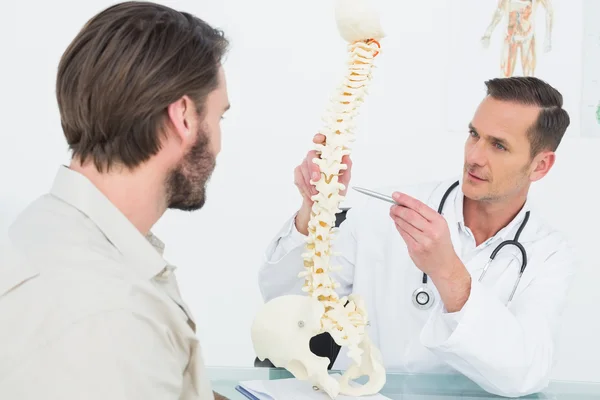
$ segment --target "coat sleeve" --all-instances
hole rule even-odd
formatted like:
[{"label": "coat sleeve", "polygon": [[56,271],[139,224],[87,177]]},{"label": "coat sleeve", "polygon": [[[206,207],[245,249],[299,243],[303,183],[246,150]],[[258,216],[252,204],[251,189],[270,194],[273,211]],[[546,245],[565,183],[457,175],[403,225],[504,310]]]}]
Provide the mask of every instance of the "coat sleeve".
[{"label": "coat sleeve", "polygon": [[[305,246],[307,237],[299,232],[295,226],[295,214],[285,224],[269,244],[264,254],[263,261],[258,274],[260,291],[265,302],[279,296],[293,294],[303,294],[302,289],[305,280],[297,276],[304,269],[302,254],[306,251]],[[331,275],[341,286],[336,290],[340,297],[349,295],[352,291],[356,249],[356,239],[354,229],[357,212],[351,208],[347,213],[345,221],[340,225],[339,230],[332,243],[332,251],[341,254],[331,258],[332,265],[341,267],[340,272],[332,272]]]},{"label": "coat sleeve", "polygon": [[518,397],[541,391],[549,384],[551,371],[554,363],[555,344],[561,315],[576,266],[575,258],[570,248],[564,242],[542,261],[543,265],[536,266],[537,275],[528,282],[527,286],[516,293],[509,308],[474,278],[470,296],[460,312],[451,314],[445,313],[443,306],[439,304],[421,332],[421,342],[441,359],[490,393],[508,397]]}]

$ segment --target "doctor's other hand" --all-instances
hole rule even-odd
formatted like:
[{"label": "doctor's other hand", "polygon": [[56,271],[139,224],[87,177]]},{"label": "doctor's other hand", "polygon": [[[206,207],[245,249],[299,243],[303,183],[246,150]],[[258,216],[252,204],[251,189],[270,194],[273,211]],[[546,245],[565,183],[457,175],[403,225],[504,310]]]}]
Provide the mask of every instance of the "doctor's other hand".
[{"label": "doctor's other hand", "polygon": [[[313,203],[312,197],[318,193],[316,189],[315,184],[322,178],[322,174],[318,165],[313,162],[313,159],[318,158],[320,154],[315,150],[310,150],[301,163],[294,169],[294,183],[302,196],[302,205],[296,217],[295,224],[298,231],[304,235],[308,235],[308,224]],[[349,156],[343,156],[342,163],[347,165],[346,169],[340,171],[339,181],[347,188],[339,194],[345,197],[350,180],[352,163]],[[326,136],[317,133],[313,138],[313,143],[325,145]]]},{"label": "doctor's other hand", "polygon": [[419,269],[430,276],[432,280],[441,279],[447,280],[463,272],[464,266],[455,251],[452,243],[448,226],[445,218],[427,205],[412,197],[402,193],[394,192],[392,198],[400,205],[393,205],[390,210],[390,216],[394,222],[397,229],[407,246],[410,257]]}]

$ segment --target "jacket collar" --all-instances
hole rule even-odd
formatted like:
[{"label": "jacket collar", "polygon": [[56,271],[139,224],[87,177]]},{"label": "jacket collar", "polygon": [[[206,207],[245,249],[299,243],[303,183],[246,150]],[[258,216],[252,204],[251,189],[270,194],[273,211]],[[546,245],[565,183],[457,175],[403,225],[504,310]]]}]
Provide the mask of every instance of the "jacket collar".
[{"label": "jacket collar", "polygon": [[151,233],[145,237],[107,197],[90,181],[83,175],[65,166],[61,166],[56,176],[50,193],[54,196],[71,205],[80,211],[94,222],[112,244],[136,269],[144,279],[151,279],[162,271],[168,264],[162,256],[165,245]]}]

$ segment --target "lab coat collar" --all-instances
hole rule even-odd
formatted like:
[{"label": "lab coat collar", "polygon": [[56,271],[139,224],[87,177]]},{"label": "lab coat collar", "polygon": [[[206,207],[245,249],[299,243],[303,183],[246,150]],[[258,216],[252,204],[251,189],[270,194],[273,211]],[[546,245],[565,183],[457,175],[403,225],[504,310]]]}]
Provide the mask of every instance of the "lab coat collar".
[{"label": "lab coat collar", "polygon": [[[494,237],[501,240],[505,240],[509,239],[508,235],[516,225],[521,223],[524,219],[527,211],[531,211],[531,202],[528,196],[523,207],[511,222],[499,231],[497,233]],[[464,221],[463,207],[464,203],[463,184],[463,176],[461,175],[458,186],[455,190],[456,193],[454,201],[455,213],[459,227],[462,231],[467,232],[467,228]]]},{"label": "lab coat collar", "polygon": [[81,174],[65,166],[61,166],[56,176],[50,192],[51,194],[76,208],[92,220],[117,250],[136,267],[137,272],[145,279],[151,279],[160,273],[164,273],[169,263],[163,259],[164,244],[150,232],[145,238],[126,217],[94,184]]}]

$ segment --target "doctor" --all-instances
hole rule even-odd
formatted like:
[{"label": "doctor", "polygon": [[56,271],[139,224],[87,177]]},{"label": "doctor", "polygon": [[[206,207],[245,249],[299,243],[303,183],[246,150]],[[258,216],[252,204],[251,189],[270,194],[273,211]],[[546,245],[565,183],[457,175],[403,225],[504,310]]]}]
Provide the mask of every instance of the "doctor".
[{"label": "doctor", "polygon": [[[515,77],[486,81],[487,93],[470,122],[465,146],[463,175],[456,179],[402,188],[394,186],[377,190],[394,196],[398,206],[368,196],[364,204],[350,209],[333,246],[341,255],[332,261],[343,268],[335,277],[341,285],[339,291],[341,296],[354,292],[364,296],[370,319],[369,335],[380,349],[387,369],[411,372],[462,373],[490,393],[513,397],[538,392],[547,386],[554,360],[560,317],[574,270],[574,256],[563,236],[543,222],[540,216],[527,200],[530,185],[547,174],[555,162],[555,152],[570,122],[568,114],[562,107],[562,96],[557,90],[537,78]],[[302,256],[312,202],[309,197],[317,192],[309,179],[320,176],[318,167],[311,162],[315,152],[310,152],[295,172],[295,182],[303,198],[302,206],[284,226],[268,247],[259,275],[260,287],[265,301],[284,294],[300,293],[303,280],[296,276],[303,268]],[[349,361],[342,349],[333,368],[346,369]],[[348,188],[351,172],[349,167],[341,179]],[[323,141],[323,136],[316,135],[315,142]]]}]

